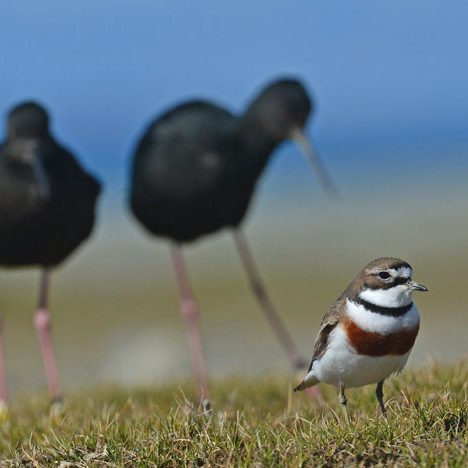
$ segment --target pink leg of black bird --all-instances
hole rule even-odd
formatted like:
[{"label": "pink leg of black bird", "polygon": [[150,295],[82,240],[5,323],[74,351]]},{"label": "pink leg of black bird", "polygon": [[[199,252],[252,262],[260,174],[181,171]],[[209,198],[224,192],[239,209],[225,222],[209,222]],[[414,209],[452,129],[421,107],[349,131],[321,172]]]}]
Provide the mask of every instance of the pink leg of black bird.
[{"label": "pink leg of black bird", "polygon": [[[268,294],[261,278],[257,267],[245,237],[241,231],[235,230],[233,234],[234,241],[250,281],[251,287],[266,317],[270,323],[278,339],[282,345],[293,367],[299,370],[307,366],[307,362],[300,354],[294,341],[282,321]],[[308,392],[309,395],[313,394],[317,399],[321,400],[320,390],[313,386]]]},{"label": "pink leg of black bird", "polygon": [[60,402],[62,397],[59,382],[57,368],[51,340],[51,320],[48,305],[48,294],[50,273],[48,269],[44,268],[41,273],[39,297],[38,307],[35,313],[34,320],[35,325],[38,335],[40,345],[50,394],[53,402]]},{"label": "pink leg of black bird", "polygon": [[4,347],[3,331],[4,325],[3,317],[0,315],[0,414],[2,408],[6,407],[7,397],[6,372],[5,362]]},{"label": "pink leg of black bird", "polygon": [[205,412],[210,412],[210,406],[208,396],[207,370],[205,360],[199,323],[199,314],[197,304],[194,297],[190,283],[186,267],[180,247],[176,245],[171,245],[171,254],[175,272],[176,280],[179,288],[181,311],[187,325],[187,336],[193,372],[196,384],[199,401],[202,405]]}]

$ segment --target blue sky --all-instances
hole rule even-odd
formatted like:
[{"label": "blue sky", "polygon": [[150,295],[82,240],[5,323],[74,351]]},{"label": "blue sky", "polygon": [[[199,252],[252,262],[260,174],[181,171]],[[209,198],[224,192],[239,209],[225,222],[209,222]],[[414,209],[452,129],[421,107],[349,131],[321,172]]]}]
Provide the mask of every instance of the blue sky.
[{"label": "blue sky", "polygon": [[[444,162],[463,163],[468,145],[468,62],[466,58],[468,3],[463,1],[401,0],[245,1],[206,0],[202,2],[167,0],[58,2],[49,0],[3,0],[0,9],[0,38],[2,61],[0,80],[0,112],[3,117],[10,106],[21,99],[34,98],[44,102],[52,112],[55,132],[106,182],[111,193],[125,191],[129,155],[136,139],[149,119],[176,102],[195,96],[211,98],[233,109],[241,110],[263,83],[280,74],[298,75],[306,82],[316,99],[318,111],[308,128],[335,178],[344,179],[351,169],[379,172],[374,160],[391,155],[394,161],[405,161],[410,153],[415,166],[429,160],[436,164],[442,152]],[[289,174],[291,181],[303,170],[303,161],[298,157],[279,158],[272,169],[277,174]],[[280,152],[293,154],[292,146],[286,144]]]}]

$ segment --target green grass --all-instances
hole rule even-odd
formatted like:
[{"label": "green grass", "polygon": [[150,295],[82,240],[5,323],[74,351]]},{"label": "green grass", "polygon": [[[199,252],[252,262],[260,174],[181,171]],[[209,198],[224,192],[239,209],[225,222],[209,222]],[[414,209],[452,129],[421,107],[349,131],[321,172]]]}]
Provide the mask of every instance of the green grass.
[{"label": "green grass", "polygon": [[343,422],[335,390],[327,386],[322,387],[327,404],[322,407],[308,401],[305,395],[290,392],[294,381],[288,376],[250,380],[234,378],[212,383],[214,413],[209,423],[189,402],[192,396],[190,384],[150,390],[125,391],[119,388],[103,387],[68,396],[60,414],[51,414],[45,399],[25,399],[15,402],[10,411],[10,415],[0,428],[0,450],[2,466],[152,466],[294,466],[387,465],[468,466],[467,437],[468,412],[467,397],[468,363],[449,366],[431,364],[418,370],[405,372],[389,381],[385,386],[388,414],[387,420],[378,415],[373,386],[347,392],[351,421],[348,426]]}]

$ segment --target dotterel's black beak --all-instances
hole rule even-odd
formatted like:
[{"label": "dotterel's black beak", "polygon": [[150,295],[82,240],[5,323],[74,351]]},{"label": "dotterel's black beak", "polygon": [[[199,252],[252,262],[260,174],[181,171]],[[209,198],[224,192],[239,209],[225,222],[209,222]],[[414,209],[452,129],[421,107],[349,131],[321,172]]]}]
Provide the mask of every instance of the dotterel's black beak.
[{"label": "dotterel's black beak", "polygon": [[410,289],[418,291],[427,292],[428,290],[428,288],[423,285],[412,280],[410,280],[407,284]]}]

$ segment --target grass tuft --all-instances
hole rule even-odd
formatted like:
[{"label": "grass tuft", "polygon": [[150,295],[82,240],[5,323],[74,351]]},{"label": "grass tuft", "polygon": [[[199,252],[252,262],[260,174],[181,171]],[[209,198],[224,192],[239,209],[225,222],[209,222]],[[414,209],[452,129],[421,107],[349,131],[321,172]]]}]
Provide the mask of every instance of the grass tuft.
[{"label": "grass tuft", "polygon": [[468,364],[464,362],[450,366],[432,364],[422,369],[406,372],[390,380],[384,387],[389,415],[384,419],[379,413],[372,386],[347,392],[352,422],[346,425],[341,416],[336,390],[324,385],[325,406],[320,407],[303,396],[290,393],[293,382],[288,377],[251,380],[233,378],[213,383],[214,416],[207,422],[201,411],[191,403],[192,389],[189,383],[157,389],[136,389],[130,393],[118,388],[104,386],[68,397],[60,413],[50,411],[46,399],[32,399],[15,402],[9,417],[0,427],[0,453],[2,465],[79,467],[98,466],[232,466],[375,466],[414,465],[463,467],[468,465],[467,437],[468,413],[467,396]]}]

